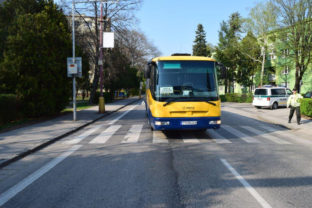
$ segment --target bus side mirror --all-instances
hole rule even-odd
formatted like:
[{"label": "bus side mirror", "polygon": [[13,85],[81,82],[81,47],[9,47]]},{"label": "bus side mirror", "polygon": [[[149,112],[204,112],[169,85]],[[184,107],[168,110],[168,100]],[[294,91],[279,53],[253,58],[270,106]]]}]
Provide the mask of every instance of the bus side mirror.
[{"label": "bus side mirror", "polygon": [[151,67],[151,63],[148,63],[145,69],[145,74],[144,74],[146,79],[150,79]]},{"label": "bus side mirror", "polygon": [[220,79],[225,79],[226,77],[226,68],[222,63],[218,62],[216,64],[217,69],[217,73],[218,73]]}]

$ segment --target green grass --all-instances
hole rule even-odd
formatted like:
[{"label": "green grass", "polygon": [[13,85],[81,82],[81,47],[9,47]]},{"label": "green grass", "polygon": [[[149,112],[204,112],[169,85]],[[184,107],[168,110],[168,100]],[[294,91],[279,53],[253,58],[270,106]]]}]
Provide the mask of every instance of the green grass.
[{"label": "green grass", "polygon": [[[87,102],[89,101],[84,101],[86,102],[81,102],[77,103],[76,107],[77,111],[86,109],[97,105],[91,105]],[[73,107],[69,107],[70,106],[66,107],[64,110],[60,111],[63,113],[64,112],[71,112],[73,111]]]}]

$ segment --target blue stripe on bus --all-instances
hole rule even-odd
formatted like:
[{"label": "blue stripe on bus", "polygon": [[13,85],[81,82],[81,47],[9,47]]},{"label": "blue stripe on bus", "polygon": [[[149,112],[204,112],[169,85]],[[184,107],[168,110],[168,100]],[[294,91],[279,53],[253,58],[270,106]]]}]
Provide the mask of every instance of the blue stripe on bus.
[{"label": "blue stripe on bus", "polygon": [[[154,130],[170,130],[189,129],[201,129],[216,128],[214,129],[220,128],[220,124],[209,124],[210,121],[214,121],[222,119],[219,117],[179,117],[161,118],[157,118],[152,116],[149,109],[148,110],[148,118],[151,125]],[[155,125],[155,121],[169,121],[171,125],[165,125],[157,126]],[[197,125],[182,125],[181,122],[184,121],[197,121]]]}]

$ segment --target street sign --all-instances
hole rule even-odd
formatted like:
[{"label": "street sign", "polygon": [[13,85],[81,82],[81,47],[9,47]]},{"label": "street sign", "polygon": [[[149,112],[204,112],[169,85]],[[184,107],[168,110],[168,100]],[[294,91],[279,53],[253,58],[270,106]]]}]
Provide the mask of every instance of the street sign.
[{"label": "street sign", "polygon": [[67,60],[67,76],[69,77],[73,77],[71,76],[76,75],[76,77],[82,77],[82,58],[80,57],[75,57],[75,63],[73,63],[73,59],[72,57],[68,57]]},{"label": "street sign", "polygon": [[114,32],[103,32],[103,48],[114,48]]}]

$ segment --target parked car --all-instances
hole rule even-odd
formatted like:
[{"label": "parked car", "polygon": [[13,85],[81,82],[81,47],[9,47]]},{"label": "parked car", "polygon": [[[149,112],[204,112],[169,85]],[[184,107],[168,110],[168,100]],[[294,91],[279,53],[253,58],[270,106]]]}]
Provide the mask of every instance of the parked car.
[{"label": "parked car", "polygon": [[254,94],[252,105],[256,107],[256,108],[260,108],[264,107],[267,108],[276,109],[281,106],[282,106],[286,107],[288,98],[292,93],[290,89],[282,87],[278,87],[264,86],[266,87],[257,88],[255,89]]},{"label": "parked car", "polygon": [[308,91],[310,92],[305,93],[303,97],[306,98],[312,98],[312,91]]}]

